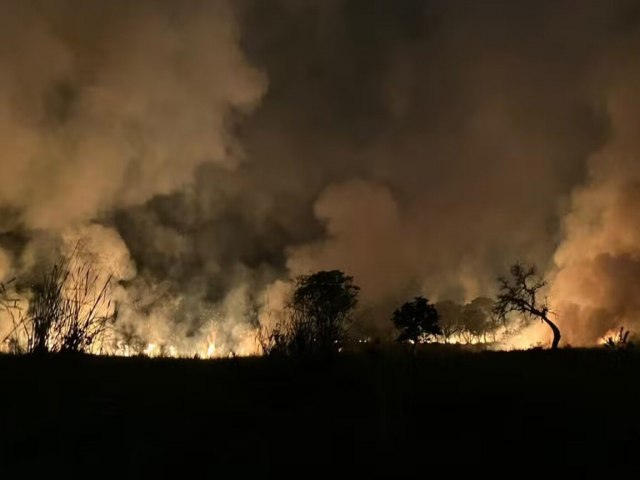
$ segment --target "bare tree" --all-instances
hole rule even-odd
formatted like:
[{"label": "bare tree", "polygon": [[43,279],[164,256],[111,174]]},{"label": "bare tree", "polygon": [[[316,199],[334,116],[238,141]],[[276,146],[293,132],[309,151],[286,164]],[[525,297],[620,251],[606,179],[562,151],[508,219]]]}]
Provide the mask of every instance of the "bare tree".
[{"label": "bare tree", "polygon": [[545,299],[541,300],[537,297],[541,289],[546,285],[546,281],[537,275],[535,267],[520,263],[516,263],[510,269],[511,278],[500,277],[498,280],[500,289],[494,309],[494,315],[504,322],[510,312],[518,312],[533,318],[537,318],[549,326],[553,333],[552,349],[557,349],[561,336],[560,330],[554,322],[549,319],[550,309]]}]

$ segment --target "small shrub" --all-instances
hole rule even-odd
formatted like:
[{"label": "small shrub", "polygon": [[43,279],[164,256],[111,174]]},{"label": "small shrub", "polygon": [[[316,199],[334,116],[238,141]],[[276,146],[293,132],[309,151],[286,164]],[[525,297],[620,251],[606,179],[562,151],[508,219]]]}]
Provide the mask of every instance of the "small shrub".
[{"label": "small shrub", "polygon": [[80,260],[75,253],[68,259],[64,259],[52,267],[32,288],[27,311],[23,312],[18,306],[17,301],[8,305],[14,326],[5,340],[12,352],[37,354],[48,353],[81,353],[100,352],[109,330],[117,320],[118,308],[110,297],[112,276],[103,279],[94,271],[90,263]]},{"label": "small shrub", "polygon": [[632,342],[629,339],[630,331],[621,326],[617,334],[608,336],[604,340],[604,344],[606,348],[614,350],[620,349],[624,349],[629,348],[633,346]]}]

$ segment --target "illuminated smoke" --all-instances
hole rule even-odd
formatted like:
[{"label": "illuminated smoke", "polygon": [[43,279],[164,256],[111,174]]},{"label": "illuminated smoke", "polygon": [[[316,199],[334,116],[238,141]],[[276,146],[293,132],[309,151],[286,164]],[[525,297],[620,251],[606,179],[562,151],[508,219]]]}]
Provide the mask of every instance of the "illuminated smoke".
[{"label": "illuminated smoke", "polygon": [[291,277],[320,268],[339,268],[354,276],[363,296],[358,318],[361,329],[388,334],[392,309],[417,294],[460,302],[495,294],[495,278],[517,259],[535,263],[555,276],[549,294],[569,343],[590,343],[618,324],[633,325],[638,309],[632,287],[637,280],[636,183],[637,73],[634,2],[583,1],[578,10],[571,1],[493,2],[361,2],[315,0],[233,1],[0,1],[0,164],[4,181],[0,193],[0,274],[5,281],[16,275],[26,284],[81,238],[100,266],[115,270],[119,284],[114,294],[124,305],[120,321],[158,349],[170,347],[185,354],[248,352],[256,322],[271,322],[282,308]]},{"label": "illuminated smoke", "polygon": [[611,124],[611,135],[606,145],[589,159],[589,181],[574,193],[571,212],[565,220],[565,239],[555,254],[556,276],[549,295],[557,305],[560,323],[567,333],[569,341],[575,344],[593,344],[622,326],[634,332],[640,330],[640,297],[637,293],[640,280],[640,144],[637,132],[640,125],[640,71],[636,64],[636,55],[640,42],[635,38],[618,47],[607,66],[611,72],[606,85],[606,106]]},{"label": "illuminated smoke", "polygon": [[231,130],[232,116],[253,109],[267,86],[263,75],[250,66],[240,48],[238,24],[228,1],[158,2],[99,1],[19,2],[0,1],[0,143],[3,186],[0,190],[0,205],[5,208],[2,230],[10,236],[14,231],[22,235],[21,243],[0,251],[0,273],[5,280],[11,275],[26,276],[68,252],[69,245],[81,240],[97,271],[114,274],[119,286],[114,295],[126,307],[145,300],[152,292],[124,289],[125,282],[135,282],[136,264],[119,232],[107,220],[112,211],[142,204],[153,197],[189,187],[198,166],[207,163],[233,168],[242,156]]}]

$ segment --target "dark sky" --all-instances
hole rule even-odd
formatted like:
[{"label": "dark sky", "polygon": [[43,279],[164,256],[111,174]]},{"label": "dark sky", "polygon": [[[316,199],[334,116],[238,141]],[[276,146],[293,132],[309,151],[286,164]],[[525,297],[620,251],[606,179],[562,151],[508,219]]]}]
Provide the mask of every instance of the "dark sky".
[{"label": "dark sky", "polygon": [[256,314],[270,316],[289,277],[319,269],[342,268],[362,287],[361,318],[366,328],[377,330],[388,325],[389,311],[413,294],[460,301],[494,293],[495,278],[517,259],[536,263],[551,277],[549,296],[559,308],[559,320],[574,343],[591,342],[622,322],[634,322],[640,309],[633,292],[640,278],[640,219],[638,215],[638,67],[640,12],[637,2],[561,1],[274,0],[270,1],[20,1],[0,0],[0,141],[5,182],[0,198],[3,210],[0,273],[26,275],[82,237],[93,255],[123,279],[121,297],[131,308],[129,320],[153,336],[191,337],[213,315],[229,345],[239,340]]}]

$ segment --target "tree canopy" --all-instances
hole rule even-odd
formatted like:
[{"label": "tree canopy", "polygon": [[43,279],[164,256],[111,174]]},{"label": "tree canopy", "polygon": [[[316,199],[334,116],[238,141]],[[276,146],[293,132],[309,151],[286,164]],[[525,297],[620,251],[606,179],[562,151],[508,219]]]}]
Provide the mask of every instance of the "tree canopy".
[{"label": "tree canopy", "polygon": [[438,335],[442,335],[442,331],[438,323],[439,317],[436,307],[432,304],[424,297],[419,296],[410,301],[405,303],[399,308],[395,310],[392,317],[392,321],[395,327],[399,332],[398,341],[410,341],[414,344],[425,342]]},{"label": "tree canopy", "polygon": [[338,270],[322,271],[297,277],[285,319],[281,322],[267,335],[261,341],[264,352],[291,355],[307,355],[313,353],[328,353],[339,349],[343,341],[354,310],[358,302],[359,287],[353,283],[353,278]]}]

